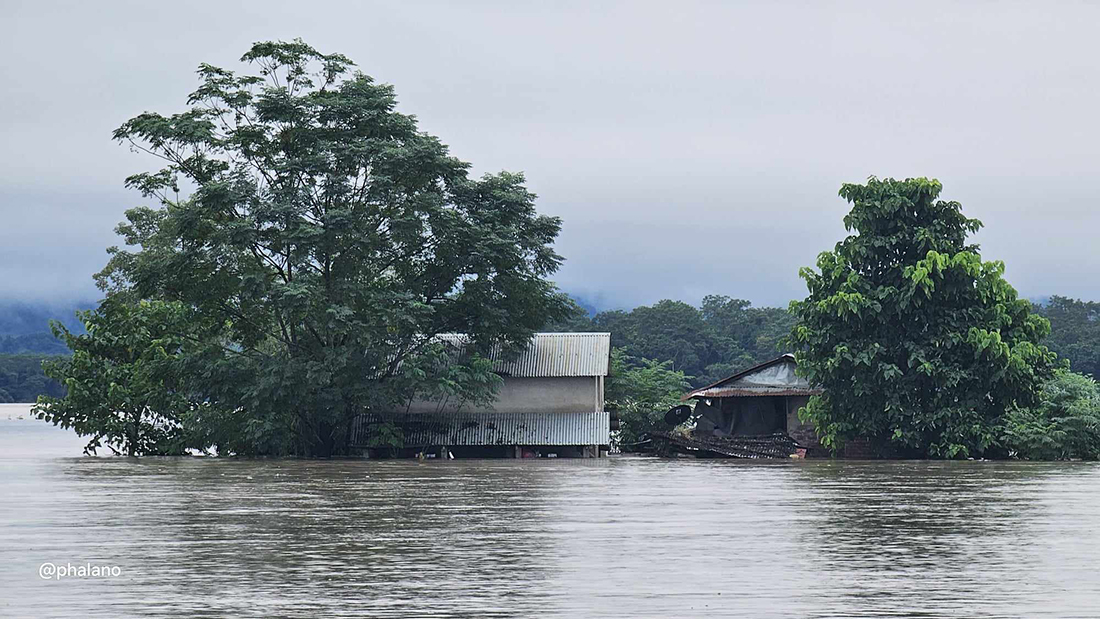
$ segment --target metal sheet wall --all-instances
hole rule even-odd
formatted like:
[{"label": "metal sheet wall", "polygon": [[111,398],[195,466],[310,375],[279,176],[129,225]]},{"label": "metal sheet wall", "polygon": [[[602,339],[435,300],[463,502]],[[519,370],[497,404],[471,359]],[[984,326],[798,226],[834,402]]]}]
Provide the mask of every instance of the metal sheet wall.
[{"label": "metal sheet wall", "polygon": [[[494,349],[490,354],[496,372],[518,377],[554,377],[607,376],[609,367],[610,333],[537,333],[532,339],[531,345],[513,361],[502,361],[499,349]],[[463,345],[466,336],[459,334],[444,334],[439,338],[457,346]]]},{"label": "metal sheet wall", "polygon": [[[610,437],[610,416],[608,412],[574,413],[522,413],[481,412],[477,413],[424,413],[404,414],[386,417],[403,429],[406,447],[444,445],[607,445]],[[357,418],[353,432],[353,444],[367,445],[371,425],[385,420],[381,416],[365,415]]]}]

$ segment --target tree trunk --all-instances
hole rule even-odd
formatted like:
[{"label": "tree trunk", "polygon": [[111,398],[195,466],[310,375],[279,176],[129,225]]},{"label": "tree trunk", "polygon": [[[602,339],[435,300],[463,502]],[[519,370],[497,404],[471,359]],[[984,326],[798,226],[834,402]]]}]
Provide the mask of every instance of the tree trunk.
[{"label": "tree trunk", "polygon": [[140,412],[135,412],[131,414],[131,425],[127,451],[129,457],[137,457],[138,443],[140,433],[139,426],[140,416]]}]

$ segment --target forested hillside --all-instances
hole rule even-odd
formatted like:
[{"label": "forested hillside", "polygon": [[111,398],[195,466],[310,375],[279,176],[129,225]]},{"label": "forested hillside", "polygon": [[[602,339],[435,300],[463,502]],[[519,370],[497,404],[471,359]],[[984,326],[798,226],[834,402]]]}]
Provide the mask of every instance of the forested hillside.
[{"label": "forested hillside", "polygon": [[1060,356],[1070,361],[1073,370],[1100,379],[1100,303],[1083,301],[1059,296],[1052,296],[1047,303],[1041,306],[1036,306],[1036,310],[1051,322],[1051,332],[1045,343]]},{"label": "forested hillside", "polygon": [[46,357],[39,355],[0,355],[0,403],[25,402],[34,402],[39,395],[45,394],[59,397],[64,394],[64,388],[44,375],[41,363]]},{"label": "forested hillside", "polygon": [[0,355],[41,354],[49,355],[68,354],[68,348],[48,330],[42,332],[20,335],[8,335],[0,336]]},{"label": "forested hillside", "polygon": [[94,308],[96,303],[92,301],[55,303],[12,301],[0,300],[0,336],[22,336],[44,334],[49,334],[49,320],[57,320],[72,330],[83,331],[83,326],[76,316],[76,312]]},{"label": "forested hillside", "polygon": [[77,311],[94,307],[93,302],[44,303],[0,301],[0,403],[15,402],[34,402],[39,394],[60,395],[64,392],[62,387],[44,375],[41,364],[51,356],[69,354],[68,348],[50,332],[50,320],[57,320],[76,333],[83,332],[83,326],[76,316]]}]

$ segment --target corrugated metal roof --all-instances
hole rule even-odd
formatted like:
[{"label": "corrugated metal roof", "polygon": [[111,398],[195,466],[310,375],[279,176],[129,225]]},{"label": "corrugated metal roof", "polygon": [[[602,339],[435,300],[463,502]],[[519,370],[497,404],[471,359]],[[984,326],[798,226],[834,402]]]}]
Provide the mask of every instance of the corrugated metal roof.
[{"label": "corrugated metal roof", "polygon": [[697,390],[690,393],[686,398],[712,398],[735,397],[770,396],[809,396],[822,394],[824,390],[811,388],[790,388],[768,387],[738,388],[734,387],[715,387]]},{"label": "corrugated metal roof", "polygon": [[[386,417],[403,429],[406,447],[505,445],[608,445],[610,435],[610,414],[606,412],[576,413],[524,413],[479,412],[475,413],[410,413]],[[365,445],[368,441],[371,424],[383,421],[383,416],[363,415],[355,419],[352,442],[356,445]]]},{"label": "corrugated metal roof", "polygon": [[[536,333],[527,349],[512,361],[504,361],[499,347],[494,347],[490,354],[495,372],[516,377],[560,377],[607,376],[609,367],[610,333]],[[462,346],[467,340],[467,336],[460,334],[442,334],[438,338],[456,346]]]},{"label": "corrugated metal roof", "polygon": [[686,394],[682,399],[754,396],[776,396],[817,395],[823,393],[822,389],[815,388],[804,378],[797,375],[795,371],[797,364],[794,355],[786,354],[749,368],[726,378]]}]

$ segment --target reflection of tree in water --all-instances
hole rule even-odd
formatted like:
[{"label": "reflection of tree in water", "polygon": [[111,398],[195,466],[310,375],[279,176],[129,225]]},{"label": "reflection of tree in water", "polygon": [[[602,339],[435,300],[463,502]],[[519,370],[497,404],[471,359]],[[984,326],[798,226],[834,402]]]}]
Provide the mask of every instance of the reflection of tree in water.
[{"label": "reflection of tree in water", "polygon": [[162,460],[163,466],[148,466],[149,459],[119,467],[81,467],[95,477],[111,476],[115,500],[128,503],[124,534],[129,536],[127,547],[116,549],[133,569],[132,592],[174,605],[182,603],[198,612],[280,614],[296,611],[326,616],[356,615],[397,616],[443,608],[437,615],[493,616],[524,606],[535,612],[549,548],[552,505],[548,495],[554,476],[548,468],[490,462],[442,463],[335,461],[293,461],[257,462]]},{"label": "reflection of tree in water", "polygon": [[[799,475],[813,503],[806,527],[799,527],[800,543],[806,550],[805,560],[820,572],[822,579],[820,594],[826,597],[859,598],[888,604],[894,599],[901,609],[915,610],[914,601],[926,609],[951,609],[974,604],[980,609],[997,601],[1021,598],[1053,586],[1027,570],[1041,560],[1043,539],[1035,531],[1047,518],[1043,497],[1048,484],[1057,476],[1074,474],[1073,467],[1013,462],[859,462],[829,461],[799,467]],[[851,599],[842,604],[850,608]]]}]

